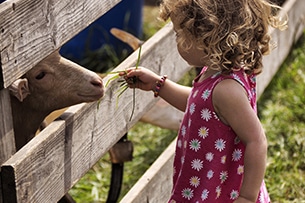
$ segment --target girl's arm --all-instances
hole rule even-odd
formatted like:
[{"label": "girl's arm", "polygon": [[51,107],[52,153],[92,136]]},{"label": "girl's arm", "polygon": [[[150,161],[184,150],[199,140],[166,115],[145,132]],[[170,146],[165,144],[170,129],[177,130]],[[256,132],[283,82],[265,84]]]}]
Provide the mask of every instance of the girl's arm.
[{"label": "girl's arm", "polygon": [[213,103],[216,111],[225,123],[230,126],[245,145],[246,147],[244,158],[244,176],[240,192],[240,197],[234,202],[237,203],[256,202],[264,176],[266,166],[267,150],[267,142],[266,137],[260,122],[255,112],[249,103],[246,92],[242,86],[235,81],[230,79],[228,79],[219,83],[215,88],[213,94]]},{"label": "girl's arm", "polygon": [[[187,102],[188,95],[190,94],[191,88],[186,86],[180,85],[174,82],[169,79],[165,79],[164,83],[159,92],[159,96],[169,103],[173,106],[182,111],[185,111]],[[127,71],[121,73],[122,77],[124,75],[127,82],[128,82],[130,78],[137,77],[137,79],[133,82],[129,83],[129,87],[134,88],[138,88],[147,91],[154,91],[156,87],[156,81],[160,81],[161,77],[153,72],[143,67],[138,67],[137,69],[133,68],[127,69]]]},{"label": "girl's arm", "polygon": [[164,84],[159,93],[159,96],[162,97],[162,98],[173,106],[180,110],[184,112],[186,110],[187,100],[191,90],[191,88],[186,86],[180,85],[172,81],[167,79]]}]

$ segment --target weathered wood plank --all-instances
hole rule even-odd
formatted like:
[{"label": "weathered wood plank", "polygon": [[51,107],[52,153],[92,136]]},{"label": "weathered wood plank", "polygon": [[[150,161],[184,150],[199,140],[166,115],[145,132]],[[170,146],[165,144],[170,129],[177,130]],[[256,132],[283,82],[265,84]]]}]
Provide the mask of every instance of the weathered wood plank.
[{"label": "weathered wood plank", "polygon": [[[12,202],[57,202],[64,194],[63,190],[64,188],[65,174],[71,172],[68,170],[61,174],[56,173],[56,169],[62,170],[67,166],[61,162],[65,161],[65,155],[69,149],[65,149],[65,137],[61,132],[65,130],[65,125],[64,121],[60,121],[52,123],[55,127],[47,130],[37,137],[36,141],[32,142],[32,146],[27,145],[21,150],[25,153],[16,153],[12,158],[17,155],[24,160],[21,162],[5,166],[1,168],[2,174],[1,173],[2,178],[3,200],[4,203]],[[50,187],[48,193],[42,194],[37,194],[36,190],[37,186],[32,184],[32,182],[36,182],[41,188]],[[13,180],[21,178],[23,182],[16,182]],[[24,169],[19,171],[16,165],[21,167]],[[62,187],[54,187],[54,185],[58,185],[60,182]],[[22,197],[14,194],[18,194],[23,193]],[[38,147],[39,144],[39,150],[32,150]],[[66,165],[70,165],[68,161]],[[52,185],[48,183],[52,181]],[[48,139],[45,137],[48,136]]]},{"label": "weathered wood plank", "polygon": [[0,113],[1,111],[0,118],[0,127],[1,125],[0,132],[0,165],[14,154],[16,150],[15,147],[15,142],[13,128],[12,113],[10,103],[10,98],[9,93],[7,89],[5,89],[0,91]]},{"label": "weathered wood plank", "polygon": [[3,2],[0,6],[0,57],[1,61],[0,66],[2,70],[3,81],[0,81],[0,87],[8,87],[13,81],[21,76],[49,54],[66,42],[117,4],[120,0],[59,0],[11,0]]},{"label": "weathered wood plank", "polygon": [[[98,103],[82,104],[71,107],[60,117],[65,120],[59,120],[52,123],[36,137],[20,150],[10,159],[2,165],[3,173],[1,174],[3,179],[4,202],[10,202],[14,200],[22,202],[55,202],[61,197],[108,151],[110,147],[116,143],[142,116],[158,99],[154,98],[152,92],[135,91],[136,95],[136,103],[135,114],[130,122],[129,119],[132,109],[133,90],[127,90],[119,99],[119,104],[116,108],[117,91],[119,88],[117,81],[113,81],[105,91],[105,95],[97,108]],[[177,81],[188,70],[188,66],[180,57],[177,51],[171,25],[167,25],[143,45],[141,63],[145,66],[150,68],[157,73],[170,75],[170,79]],[[122,70],[128,67],[135,65],[137,58],[137,52],[135,52],[114,70]],[[15,199],[6,199],[6,194],[15,196]],[[105,83],[112,76],[104,78]],[[16,185],[16,192],[13,188],[10,184]]]},{"label": "weathered wood plank", "polygon": [[[4,89],[5,90],[0,90],[0,127],[1,125],[0,132],[0,165],[11,157],[15,152],[15,141],[14,137],[13,128],[12,114],[10,104],[10,99],[8,90]],[[0,203],[2,203],[3,200],[2,195],[2,181],[0,176]],[[1,173],[1,168],[0,170],[0,175]]]},{"label": "weathered wood plank", "polygon": [[[278,44],[277,49],[268,57],[264,58],[263,62],[265,68],[258,78],[258,96],[261,95],[287,56],[293,44],[300,36],[303,32],[305,27],[305,1],[295,0],[288,0],[284,6],[284,10],[289,14],[289,27],[288,31],[281,32],[273,30],[271,34],[273,38]],[[168,177],[172,177],[172,167],[167,169],[167,163],[164,163],[162,156],[170,163],[172,163],[174,158],[175,145],[172,143],[160,156],[131,189],[124,197],[121,201],[121,203],[128,203],[147,202],[151,203],[168,202],[168,196],[162,194],[171,194],[172,185],[171,180],[169,181]],[[168,114],[172,114],[169,111]]]},{"label": "weathered wood plank", "polygon": [[144,114],[140,121],[147,123],[163,128],[174,130],[178,130],[183,117],[184,112],[181,111],[170,105],[169,103],[162,99],[160,99],[153,107]]}]

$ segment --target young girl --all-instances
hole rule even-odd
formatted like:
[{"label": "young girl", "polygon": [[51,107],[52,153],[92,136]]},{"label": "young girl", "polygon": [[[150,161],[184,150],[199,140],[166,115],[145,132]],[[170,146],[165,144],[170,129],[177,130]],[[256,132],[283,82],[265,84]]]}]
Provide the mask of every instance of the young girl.
[{"label": "young girl", "polygon": [[147,91],[152,90],[155,97],[160,96],[168,102],[185,113],[178,135],[174,165],[173,188],[169,203],[201,202],[218,203],[246,203],[255,202],[266,203],[270,202],[269,197],[263,179],[266,166],[267,144],[265,133],[256,114],[256,85],[255,76],[262,70],[262,55],[268,53],[270,37],[267,32],[269,25],[279,28],[284,28],[286,24],[273,14],[277,7],[268,3],[264,0],[163,0],[160,17],[164,20],[171,19],[173,24],[179,53],[189,64],[195,67],[203,67],[201,72],[194,80],[192,88],[179,85],[142,67],[129,69],[122,73],[131,88],[139,88]]}]

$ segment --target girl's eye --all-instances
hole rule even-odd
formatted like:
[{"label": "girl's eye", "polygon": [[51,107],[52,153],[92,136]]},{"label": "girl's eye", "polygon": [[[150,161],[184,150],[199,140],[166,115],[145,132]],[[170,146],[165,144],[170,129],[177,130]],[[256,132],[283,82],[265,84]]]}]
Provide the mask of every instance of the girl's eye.
[{"label": "girl's eye", "polygon": [[45,75],[45,72],[40,72],[35,78],[38,80],[42,79]]}]

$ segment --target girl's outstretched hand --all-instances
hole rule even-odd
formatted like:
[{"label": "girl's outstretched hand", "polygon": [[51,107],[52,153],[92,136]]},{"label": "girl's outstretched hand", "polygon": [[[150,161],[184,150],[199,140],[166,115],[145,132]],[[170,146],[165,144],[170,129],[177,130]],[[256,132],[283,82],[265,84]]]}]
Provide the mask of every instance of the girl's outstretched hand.
[{"label": "girl's outstretched hand", "polygon": [[136,67],[138,68],[133,67],[135,68],[129,68],[126,70],[119,73],[120,76],[123,76],[127,83],[130,88],[138,88],[142,90],[149,91],[154,89],[156,85],[156,81],[160,80],[160,76],[146,68],[142,67]]}]

